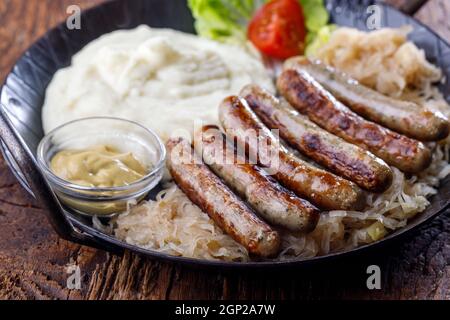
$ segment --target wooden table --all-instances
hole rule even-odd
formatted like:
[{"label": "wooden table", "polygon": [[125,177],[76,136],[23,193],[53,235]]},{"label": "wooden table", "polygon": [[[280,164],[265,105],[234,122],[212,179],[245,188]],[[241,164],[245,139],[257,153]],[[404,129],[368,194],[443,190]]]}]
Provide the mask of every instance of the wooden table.
[{"label": "wooden table", "polygon": [[[450,213],[444,214],[430,223],[413,237],[376,253],[287,272],[247,273],[223,273],[190,269],[146,260],[129,253],[121,257],[97,250],[73,244],[58,238],[47,221],[38,203],[34,202],[19,185],[1,158],[0,163],[0,298],[5,299],[219,299],[292,299],[297,298],[318,299],[330,298],[395,299],[450,299]],[[0,0],[0,82],[4,78],[16,59],[28,46],[53,25],[65,19],[67,6],[76,2],[84,8],[103,2],[100,0]],[[416,17],[450,40],[450,0],[430,0],[416,13]],[[380,265],[382,276],[382,290],[368,290],[366,284],[366,267],[373,264]],[[68,266],[72,262],[80,267],[82,279],[80,290],[67,288]],[[402,8],[411,8],[411,0],[389,0]]]}]

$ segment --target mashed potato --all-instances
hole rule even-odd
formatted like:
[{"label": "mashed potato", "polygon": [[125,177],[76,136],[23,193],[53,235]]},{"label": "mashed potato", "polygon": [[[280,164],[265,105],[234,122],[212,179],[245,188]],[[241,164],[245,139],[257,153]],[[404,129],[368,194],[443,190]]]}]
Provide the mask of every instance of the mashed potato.
[{"label": "mashed potato", "polygon": [[141,26],[134,30],[118,31],[105,35],[86,46],[74,58],[70,67],[58,71],[48,87],[42,113],[43,127],[46,132],[60,125],[72,120],[92,116],[111,116],[136,121],[153,130],[165,141],[172,134],[192,132],[195,119],[210,124],[218,123],[218,104],[228,95],[237,94],[244,85],[254,82],[273,90],[273,84],[259,57],[239,47],[219,43],[188,34],[168,29],[153,29],[146,26]]}]

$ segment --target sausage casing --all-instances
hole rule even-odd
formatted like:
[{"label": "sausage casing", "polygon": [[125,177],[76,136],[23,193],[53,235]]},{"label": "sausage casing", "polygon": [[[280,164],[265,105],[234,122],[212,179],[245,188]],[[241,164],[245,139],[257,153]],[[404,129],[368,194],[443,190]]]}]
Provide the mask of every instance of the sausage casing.
[{"label": "sausage casing", "polygon": [[392,171],[386,163],[369,152],[359,147],[349,143],[319,127],[289,106],[287,102],[280,100],[257,85],[248,85],[242,89],[240,94],[248,103],[250,107],[267,126],[272,129],[279,129],[280,136],[293,147],[327,169],[357,184],[361,187],[372,192],[384,192],[390,185],[393,178]]},{"label": "sausage casing", "polygon": [[424,141],[437,141],[447,137],[450,129],[450,124],[447,118],[441,113],[428,110],[413,102],[399,100],[384,95],[359,83],[345,74],[325,65],[319,61],[312,61],[305,57],[295,57],[286,61],[284,65],[285,69],[292,69],[304,70],[308,73],[327,90],[331,92],[335,97],[355,112],[364,117],[370,120],[378,123],[388,128],[412,138]]},{"label": "sausage casing", "polygon": [[240,199],[215,175],[211,171],[202,161],[200,157],[196,155],[188,141],[182,138],[175,138],[168,141],[166,145],[168,153],[167,160],[167,165],[172,177],[176,183],[192,202],[198,206],[213,219],[218,226],[237,241],[248,249],[253,254],[265,257],[274,255],[278,252],[280,244],[280,238],[277,232],[271,229],[271,227],[259,219],[251,209]]},{"label": "sausage casing", "polygon": [[287,69],[281,73],[277,80],[277,86],[280,92],[288,101],[291,105],[301,113],[306,115],[314,122],[323,128],[349,142],[357,145],[370,151],[388,163],[407,173],[417,173],[428,167],[431,162],[431,151],[420,142],[397,133],[364,119],[339,102],[304,70]]},{"label": "sausage casing", "polygon": [[282,187],[262,170],[262,169],[251,163],[244,157],[236,153],[235,147],[226,142],[226,138],[217,126],[205,126],[196,133],[194,146],[197,153],[202,155],[205,163],[234,191],[243,199],[262,217],[271,224],[283,227],[292,231],[303,232],[311,232],[315,227],[319,218],[319,211],[307,201],[297,197],[296,195]]},{"label": "sausage casing", "polygon": [[[222,125],[228,136],[246,149],[249,158],[254,159],[261,165],[268,165],[264,153],[277,154],[277,168],[270,168],[274,170],[273,175],[279,182],[299,196],[309,200],[320,208],[331,210],[355,210],[362,209],[365,204],[365,194],[356,184],[328,172],[315,167],[288,152],[280,143],[274,134],[260,121],[249,107],[246,101],[234,96],[225,99],[219,107],[219,117]],[[259,143],[250,143],[247,137],[255,135]],[[265,153],[260,147],[261,141],[265,141],[264,145],[271,151]]]}]

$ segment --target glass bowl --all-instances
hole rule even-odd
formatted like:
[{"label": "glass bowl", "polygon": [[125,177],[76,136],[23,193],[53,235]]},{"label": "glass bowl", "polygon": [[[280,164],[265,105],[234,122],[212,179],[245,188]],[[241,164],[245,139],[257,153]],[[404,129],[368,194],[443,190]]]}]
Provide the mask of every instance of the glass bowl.
[{"label": "glass bowl", "polygon": [[[107,117],[92,117],[69,122],[49,132],[41,141],[37,150],[37,159],[38,165],[52,189],[62,203],[79,213],[86,215],[111,216],[126,211],[128,203],[142,200],[160,181],[163,175],[164,162],[166,153],[164,144],[154,132],[134,122],[122,119]],[[115,187],[93,187],[78,185],[57,176],[50,167],[50,162],[55,154],[63,150],[81,150],[100,145],[111,146],[121,152],[132,152],[137,159],[148,168],[148,173],[140,179],[127,185]]]}]

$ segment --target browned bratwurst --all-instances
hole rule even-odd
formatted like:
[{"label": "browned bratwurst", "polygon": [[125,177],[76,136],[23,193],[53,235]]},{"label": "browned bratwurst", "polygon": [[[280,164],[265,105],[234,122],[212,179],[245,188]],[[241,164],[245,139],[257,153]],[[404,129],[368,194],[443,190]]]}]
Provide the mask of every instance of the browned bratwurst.
[{"label": "browned bratwurst", "polygon": [[194,204],[198,206],[212,218],[219,227],[254,254],[265,257],[274,255],[278,252],[280,244],[280,238],[277,232],[273,230],[265,222],[261,221],[249,207],[240,199],[217,177],[210,170],[202,161],[200,157],[196,155],[188,141],[182,138],[176,138],[168,141],[166,145],[168,153],[167,160],[167,166],[174,180],[180,188]]},{"label": "browned bratwurst", "polygon": [[205,126],[196,133],[194,147],[198,154],[202,154],[204,162],[234,191],[244,200],[262,217],[271,224],[284,227],[292,231],[303,232],[311,232],[315,227],[319,218],[319,211],[307,201],[299,198],[294,194],[281,186],[269,176],[260,168],[246,161],[245,157],[240,156],[232,145],[227,143],[226,138],[217,126]]},{"label": "browned bratwurst", "polygon": [[301,113],[306,115],[314,122],[323,128],[349,142],[367,149],[388,163],[407,173],[417,173],[428,167],[431,161],[431,152],[420,142],[392,131],[372,122],[366,120],[355,113],[338,101],[305,71],[289,69],[282,72],[277,81],[277,85],[280,92],[288,101],[291,105]]},{"label": "browned bratwurst", "polygon": [[349,143],[319,127],[290,107],[287,102],[280,100],[257,85],[248,85],[242,89],[240,94],[248,103],[250,107],[267,126],[272,129],[279,129],[280,136],[293,147],[318,163],[337,174],[357,184],[361,187],[372,192],[383,192],[390,186],[393,176],[391,169],[385,162],[364,149]]},{"label": "browned bratwurst", "polygon": [[[266,160],[266,154],[276,155],[276,167],[271,165],[270,170],[276,179],[299,196],[306,198],[319,207],[328,210],[358,210],[363,208],[365,204],[365,194],[356,184],[328,172],[315,167],[293,155],[286,150],[268,128],[264,126],[254,113],[250,109],[246,101],[235,96],[231,96],[225,99],[219,107],[219,119],[228,136],[245,148],[250,159],[254,159],[263,166],[273,162]],[[257,143],[249,141],[248,136],[256,136]],[[262,144],[270,151],[262,150]]]},{"label": "browned bratwurst", "polygon": [[432,112],[413,102],[403,101],[386,96],[359,83],[345,74],[316,60],[312,61],[305,57],[295,57],[286,61],[284,65],[285,69],[294,69],[303,70],[307,72],[326,89],[332,93],[335,97],[355,112],[366,118],[412,138],[424,141],[435,141],[443,139],[449,135],[450,125],[447,118],[442,113]]}]

